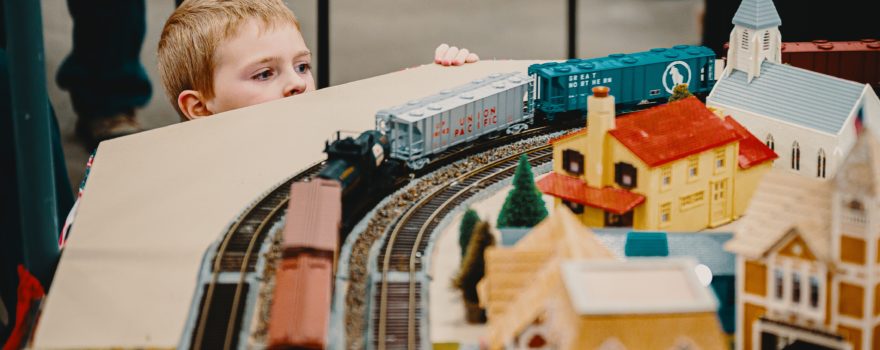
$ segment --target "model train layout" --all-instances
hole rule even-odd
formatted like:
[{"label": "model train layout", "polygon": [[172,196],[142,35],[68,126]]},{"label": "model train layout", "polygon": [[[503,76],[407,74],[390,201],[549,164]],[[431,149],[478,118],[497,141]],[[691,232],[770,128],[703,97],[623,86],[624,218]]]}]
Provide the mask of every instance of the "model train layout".
[{"label": "model train layout", "polygon": [[[431,347],[425,305],[431,277],[426,268],[439,231],[450,217],[480,191],[512,178],[517,156],[525,154],[523,162],[554,169],[539,185],[543,193],[560,197],[553,204],[564,218],[548,218],[541,233],[566,231],[562,245],[531,250],[512,242],[494,250],[480,263],[505,264],[512,270],[485,268],[479,297],[481,306],[491,308],[489,348],[542,348],[555,341],[566,349],[597,341],[584,334],[563,342],[552,337],[551,313],[521,314],[516,312],[536,306],[503,294],[515,289],[534,299],[556,293],[522,281],[488,285],[514,271],[562,289],[572,287],[570,267],[558,259],[533,260],[543,254],[610,259],[614,255],[600,246],[583,224],[609,219],[647,203],[655,207],[650,214],[652,228],[669,227],[695,207],[720,218],[718,226],[739,218],[761,176],[770,170],[777,155],[773,135],[763,136],[761,129],[741,124],[724,113],[744,113],[723,103],[745,72],[750,80],[765,74],[756,86],[774,79],[774,67],[772,29],[763,34],[736,27],[733,33],[744,37],[735,62],[716,75],[715,54],[707,47],[683,45],[627,54],[535,64],[523,72],[498,73],[375,113],[375,128],[354,137],[338,136],[325,144],[327,160],[257,201],[242,218],[271,204],[290,185],[290,202],[284,222],[275,213],[263,215],[254,238],[279,249],[279,257],[262,259],[266,271],[274,271],[265,286],[275,286],[270,309],[264,315],[260,305],[231,304],[245,314],[229,321],[224,347],[413,349]],[[701,296],[699,309],[665,309],[656,317],[674,322],[692,318],[701,324],[676,328],[684,335],[654,334],[676,346],[719,348],[722,336],[739,337],[745,322],[757,322],[776,334],[789,334],[768,318],[729,319],[734,300],[731,272],[736,269],[728,258],[723,266],[714,261],[699,261],[724,270],[723,309]],[[864,91],[842,121],[860,123],[875,111],[877,97]],[[692,261],[672,264],[687,288],[702,296],[709,282],[698,282]],[[630,249],[627,236],[627,255],[666,250],[645,242],[646,246]],[[654,271],[651,265],[613,264],[613,269]],[[631,326],[618,343],[603,341],[601,348],[613,348],[633,334]],[[275,244],[268,228],[273,220],[282,240]],[[268,322],[266,333],[246,337],[263,322]],[[575,132],[563,131],[585,122],[593,127]],[[800,171],[800,153],[793,153],[793,169]],[[752,65],[749,54],[772,61]],[[656,155],[665,146],[677,149],[675,154]],[[193,341],[182,346],[207,349],[205,343]],[[825,179],[824,164],[820,154],[818,179]],[[636,317],[641,311],[627,309],[620,317]],[[725,316],[725,330],[710,321]],[[595,266],[577,271],[589,279]],[[335,260],[340,249],[349,254],[341,261]],[[581,322],[587,322],[591,314],[581,310]],[[504,145],[505,153],[499,155],[491,149]],[[814,287],[795,283],[798,292]],[[707,104],[687,94],[703,98],[712,94]],[[690,194],[669,193],[687,187]],[[709,131],[701,134],[673,127]],[[734,194],[733,181],[744,188]],[[584,303],[571,293],[571,303]],[[824,76],[806,76],[821,83]],[[204,315],[193,314],[191,320],[205,319]],[[845,87],[857,92],[859,84]],[[193,300],[207,300],[200,293]],[[615,292],[603,296],[614,300]]]}]

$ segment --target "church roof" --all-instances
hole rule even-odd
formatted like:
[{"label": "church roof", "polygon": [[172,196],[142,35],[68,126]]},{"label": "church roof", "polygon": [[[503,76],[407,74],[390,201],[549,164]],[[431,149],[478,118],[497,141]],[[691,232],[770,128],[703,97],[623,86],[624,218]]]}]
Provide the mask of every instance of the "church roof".
[{"label": "church roof", "polygon": [[834,135],[838,134],[852,114],[854,108],[865,88],[862,84],[791,66],[768,61],[764,61],[761,66],[761,74],[749,83],[747,73],[735,69],[726,77],[719,80],[707,100],[709,105],[719,104],[747,111],[794,124],[808,129],[820,131]]},{"label": "church roof", "polygon": [[732,20],[733,24],[753,29],[759,29],[771,27],[777,27],[781,25],[781,20],[772,0],[743,0],[740,5]]}]

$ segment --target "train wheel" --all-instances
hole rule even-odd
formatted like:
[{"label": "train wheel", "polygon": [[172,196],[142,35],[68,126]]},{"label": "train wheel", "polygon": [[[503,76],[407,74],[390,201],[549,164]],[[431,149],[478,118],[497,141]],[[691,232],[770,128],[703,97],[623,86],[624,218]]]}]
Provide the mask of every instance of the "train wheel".
[{"label": "train wheel", "polygon": [[520,123],[512,125],[511,126],[507,128],[506,133],[510,135],[514,135],[519,134],[519,133],[528,129],[528,124],[523,123]]},{"label": "train wheel", "polygon": [[421,158],[413,161],[408,161],[407,164],[408,167],[413,170],[418,170],[422,168],[429,162],[428,158]]}]

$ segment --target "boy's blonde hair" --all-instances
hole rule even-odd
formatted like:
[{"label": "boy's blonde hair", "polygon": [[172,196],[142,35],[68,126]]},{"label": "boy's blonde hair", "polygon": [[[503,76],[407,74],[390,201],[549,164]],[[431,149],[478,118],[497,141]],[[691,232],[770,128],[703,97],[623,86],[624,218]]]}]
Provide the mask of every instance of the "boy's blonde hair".
[{"label": "boy's blonde hair", "polygon": [[215,53],[221,43],[237,34],[240,27],[249,20],[256,19],[262,23],[264,29],[285,24],[292,24],[300,31],[300,26],[293,12],[280,0],[187,0],[171,14],[164,27],[158,46],[158,68],[167,94],[174,108],[182,116],[177,100],[180,93],[186,90],[199,91],[206,99],[214,97],[213,76],[217,63]]}]

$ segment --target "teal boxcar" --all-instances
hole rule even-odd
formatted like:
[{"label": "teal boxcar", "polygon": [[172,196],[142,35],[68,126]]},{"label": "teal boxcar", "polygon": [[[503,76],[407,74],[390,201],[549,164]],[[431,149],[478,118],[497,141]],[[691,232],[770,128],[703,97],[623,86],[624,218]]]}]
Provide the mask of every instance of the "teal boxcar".
[{"label": "teal boxcar", "polygon": [[640,105],[650,104],[667,100],[676,85],[683,83],[688,85],[690,92],[696,95],[704,95],[710,92],[715,83],[715,54],[711,49],[701,46],[678,45],[671,48],[656,48],[648,51],[629,54],[613,54],[606,57],[586,59],[572,59],[562,62],[553,62],[531,65],[527,71],[535,80],[535,110],[545,115],[550,121],[559,113],[586,115],[586,97],[591,95],[593,86],[607,86],[616,100],[618,111],[630,110]]}]

